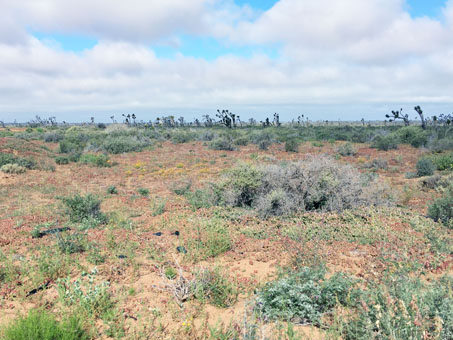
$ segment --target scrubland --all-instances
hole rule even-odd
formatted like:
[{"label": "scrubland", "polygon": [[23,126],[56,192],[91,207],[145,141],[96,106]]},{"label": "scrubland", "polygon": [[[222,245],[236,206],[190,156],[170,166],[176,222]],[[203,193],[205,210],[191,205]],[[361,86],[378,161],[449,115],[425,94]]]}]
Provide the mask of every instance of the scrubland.
[{"label": "scrubland", "polygon": [[27,128],[6,127],[0,130],[0,331],[1,339],[389,339],[453,339],[453,221],[453,130],[448,126],[430,126],[424,131],[419,126],[318,125],[284,125],[276,127],[156,127],[94,124],[82,126],[54,126]]}]

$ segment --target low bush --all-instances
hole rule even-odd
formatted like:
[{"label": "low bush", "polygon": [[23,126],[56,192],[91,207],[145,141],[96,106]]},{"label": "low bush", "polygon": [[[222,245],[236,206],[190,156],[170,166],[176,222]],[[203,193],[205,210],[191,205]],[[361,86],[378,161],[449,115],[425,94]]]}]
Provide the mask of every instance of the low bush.
[{"label": "low bush", "polygon": [[434,174],[435,167],[431,159],[424,157],[418,160],[416,164],[416,175],[419,177],[430,176]]},{"label": "low bush", "polygon": [[100,223],[106,221],[106,216],[100,211],[101,200],[100,200],[91,194],[84,196],[77,194],[73,196],[60,198],[66,207],[66,211],[69,215],[70,220],[71,222],[80,223],[84,222],[88,220],[95,220]]},{"label": "low bush", "polygon": [[215,219],[205,220],[197,221],[197,229],[194,231],[193,238],[188,242],[187,247],[194,260],[202,260],[220,255],[230,250],[232,246],[232,240],[228,228],[221,220]]},{"label": "low bush", "polygon": [[17,164],[6,164],[2,166],[1,165],[0,169],[2,172],[10,174],[20,174],[25,173],[27,169],[24,167]]},{"label": "low bush", "polygon": [[296,139],[294,139],[286,141],[285,146],[285,151],[288,152],[298,152],[299,144]]},{"label": "low bush", "polygon": [[249,144],[249,140],[248,137],[244,136],[240,137],[239,137],[235,139],[234,139],[233,143],[235,144],[233,145],[241,146],[245,146]]},{"label": "low bush", "polygon": [[80,253],[85,251],[86,247],[86,241],[84,235],[79,233],[67,234],[66,235],[59,233],[55,234],[56,238],[56,244],[61,253],[68,254]]},{"label": "low bush", "polygon": [[229,136],[221,136],[223,137],[218,137],[212,140],[209,144],[209,148],[215,150],[234,151],[235,149],[233,141]]},{"label": "low bush", "polygon": [[317,325],[320,323],[322,314],[331,310],[338,304],[346,305],[348,295],[353,285],[354,281],[343,274],[336,274],[329,279],[325,279],[325,270],[321,267],[317,268],[303,268],[296,273],[289,276],[267,284],[260,290],[258,291],[255,304],[255,309],[263,320],[268,321],[282,320],[289,322],[304,324],[308,323]]},{"label": "low bush", "polygon": [[241,165],[227,172],[222,180],[218,185],[219,202],[224,205],[236,207],[250,207],[255,209],[261,216],[266,217],[273,215],[286,215],[294,212],[316,210],[338,211],[364,205],[375,205],[386,204],[390,202],[390,197],[383,187],[377,184],[375,179],[371,180],[362,176],[358,171],[350,166],[341,164],[325,156],[311,158],[304,161],[291,163],[284,165],[271,165],[260,167],[249,165]]},{"label": "low bush", "polygon": [[212,188],[207,188],[205,189],[198,189],[193,192],[187,191],[185,194],[186,199],[192,208],[197,209],[205,208],[209,208],[216,204],[217,204],[218,198],[216,194]]},{"label": "low bush", "polygon": [[4,329],[4,340],[87,340],[91,338],[84,329],[79,318],[72,316],[59,322],[50,314],[46,311],[39,310],[31,310],[27,316],[21,316]]},{"label": "low bush", "polygon": [[30,158],[18,157],[11,154],[5,153],[0,153],[0,168],[4,165],[11,164],[16,164],[22,167],[29,169],[35,169],[36,167],[36,162],[32,159]]},{"label": "low bush", "polygon": [[68,156],[57,156],[55,159],[56,164],[62,165],[66,165],[70,163],[70,160]]},{"label": "low bush", "polygon": [[144,197],[148,197],[150,192],[149,189],[145,188],[138,188],[137,191],[140,195]]},{"label": "low bush", "polygon": [[362,291],[360,298],[356,300],[356,309],[351,320],[343,324],[343,339],[348,340],[389,339],[423,339],[427,338],[445,340],[453,338],[453,312],[452,277],[445,277],[428,285],[422,284],[420,281],[401,276],[402,277],[393,277],[391,281],[382,285],[371,287],[366,291]]},{"label": "low bush", "polygon": [[170,188],[176,195],[184,195],[189,192],[190,189],[192,184],[190,180],[182,180],[184,181],[179,181],[172,184]]},{"label": "low bush", "polygon": [[426,132],[420,127],[414,126],[410,126],[408,127],[404,127],[399,129],[396,133],[399,138],[401,143],[405,144],[409,144],[413,146],[418,148],[419,147],[424,146],[427,144],[428,140]]},{"label": "low bush", "polygon": [[227,273],[219,267],[215,267],[214,269],[205,268],[201,269],[195,273],[194,285],[193,289],[195,298],[203,302],[207,301],[211,304],[217,307],[222,308],[230,307],[237,301],[238,291],[234,284],[230,280]]},{"label": "low bush", "polygon": [[453,150],[453,138],[443,138],[441,139],[437,139],[432,142],[429,146],[429,149],[435,152],[449,151]]},{"label": "low bush", "polygon": [[346,144],[342,144],[337,150],[338,154],[339,154],[342,156],[353,156],[357,154],[357,151],[356,151],[351,143],[344,143]]},{"label": "low bush", "polygon": [[116,154],[141,151],[147,146],[151,145],[150,141],[142,139],[132,136],[109,136],[103,141],[102,147],[105,151],[112,154]]},{"label": "low bush", "polygon": [[428,208],[428,216],[435,221],[439,221],[448,228],[453,229],[453,187],[450,186],[446,191],[442,197],[435,200]]},{"label": "low bush", "polygon": [[449,152],[451,153],[446,153],[432,156],[432,160],[437,170],[442,171],[449,170],[453,170],[453,152]]},{"label": "low bush", "polygon": [[107,155],[103,154],[92,154],[88,153],[80,156],[79,161],[79,163],[84,164],[86,164],[98,167],[111,167],[113,164]]},{"label": "low bush", "polygon": [[45,142],[51,142],[56,143],[60,141],[64,138],[64,135],[58,132],[52,131],[51,132],[47,132],[45,133],[43,138]]},{"label": "low bush", "polygon": [[386,160],[380,159],[374,159],[363,166],[365,168],[377,170],[384,170],[388,169],[388,163]]},{"label": "low bush", "polygon": [[63,140],[61,140],[59,144],[59,153],[66,154],[71,154],[69,153],[76,154],[81,153],[83,149],[83,145],[82,144],[78,144],[65,139]]},{"label": "low bush", "polygon": [[392,134],[390,134],[383,136],[379,135],[375,137],[374,138],[372,142],[371,147],[376,148],[379,150],[383,151],[387,151],[393,149],[397,149],[400,141],[398,137]]},{"label": "low bush", "polygon": [[118,194],[118,190],[117,190],[116,186],[112,186],[114,185],[110,186],[107,189],[107,193],[112,194],[110,195],[117,194]]},{"label": "low bush", "polygon": [[449,183],[451,180],[451,178],[449,179],[443,177],[439,175],[435,175],[430,177],[426,177],[420,180],[420,185],[421,183],[422,188],[429,189],[445,188],[448,187]]}]

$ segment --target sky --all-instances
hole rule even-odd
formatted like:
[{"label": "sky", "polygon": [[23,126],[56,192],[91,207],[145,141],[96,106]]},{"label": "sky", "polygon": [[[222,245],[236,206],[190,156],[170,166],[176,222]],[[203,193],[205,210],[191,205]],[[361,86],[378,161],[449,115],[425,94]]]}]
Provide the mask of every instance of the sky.
[{"label": "sky", "polygon": [[415,118],[414,105],[421,105],[427,116],[453,112],[453,0],[164,0],[20,0],[0,0],[0,120],[25,122],[37,115],[43,117],[56,116],[58,121],[79,122],[95,117],[95,121],[108,121],[113,114],[119,121],[122,114],[135,113],[139,120],[151,120],[164,115],[184,116],[188,121],[208,113],[213,117],[217,109],[228,109],[241,116],[242,120],[253,118],[263,120],[278,111],[282,120],[288,121],[302,114],[313,120],[381,120],[389,111],[401,108]]}]

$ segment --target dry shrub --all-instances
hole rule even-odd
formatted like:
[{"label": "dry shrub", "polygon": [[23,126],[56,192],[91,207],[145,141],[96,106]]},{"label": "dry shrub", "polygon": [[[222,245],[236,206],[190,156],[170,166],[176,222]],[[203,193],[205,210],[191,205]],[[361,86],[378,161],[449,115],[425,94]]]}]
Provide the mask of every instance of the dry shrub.
[{"label": "dry shrub", "polygon": [[221,200],[225,205],[234,206],[248,206],[254,208],[262,217],[285,215],[300,211],[340,211],[360,206],[364,206],[388,204],[391,200],[391,196],[387,187],[382,184],[378,184],[375,178],[368,178],[351,166],[342,164],[326,156],[313,156],[306,160],[282,165],[271,165],[259,167],[242,165],[230,171],[221,184]]}]

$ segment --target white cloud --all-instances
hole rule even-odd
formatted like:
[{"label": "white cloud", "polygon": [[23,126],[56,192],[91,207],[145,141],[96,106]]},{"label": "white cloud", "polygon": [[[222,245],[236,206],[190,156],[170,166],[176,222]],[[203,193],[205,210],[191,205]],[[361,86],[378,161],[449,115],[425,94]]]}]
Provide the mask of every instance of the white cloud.
[{"label": "white cloud", "polygon": [[[238,7],[229,0],[106,1],[0,0],[0,64],[0,119],[13,118],[11,112],[77,112],[90,116],[93,112],[156,111],[190,113],[212,112],[217,108],[233,108],[244,116],[253,112],[282,111],[293,114],[309,108],[314,111],[325,111],[327,118],[340,110],[352,113],[342,118],[360,118],[364,110],[381,117],[391,106],[423,104],[446,109],[453,101],[453,0],[449,1],[440,19],[409,17],[402,0],[341,0],[334,1],[282,0],[266,12],[259,14],[248,7]],[[177,32],[214,36],[225,42],[247,45],[278,44],[281,54],[276,60],[259,54],[249,58],[227,55],[212,61],[180,55],[173,59],[158,58],[149,46],[149,42],[166,40],[177,41]],[[96,46],[80,53],[72,53],[38,40],[27,34],[27,28],[41,31],[91,35],[101,40]]]}]

